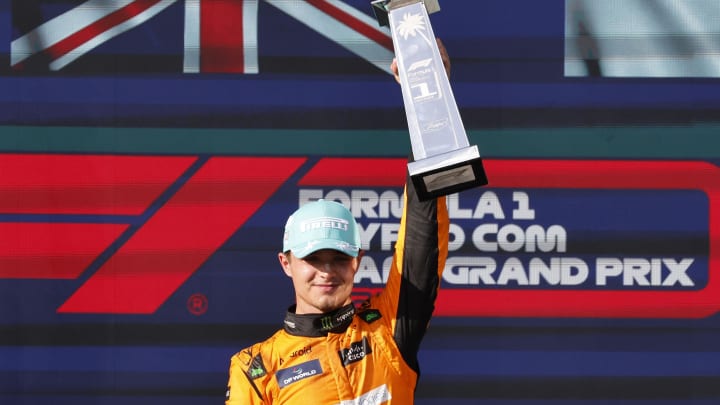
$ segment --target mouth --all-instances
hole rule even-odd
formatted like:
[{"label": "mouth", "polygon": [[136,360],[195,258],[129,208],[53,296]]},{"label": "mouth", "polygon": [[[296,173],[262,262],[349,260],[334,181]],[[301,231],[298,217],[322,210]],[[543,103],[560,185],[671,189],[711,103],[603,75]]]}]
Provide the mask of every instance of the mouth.
[{"label": "mouth", "polygon": [[330,292],[338,288],[339,284],[330,283],[326,283],[324,284],[314,284],[313,286],[321,291],[326,292]]}]

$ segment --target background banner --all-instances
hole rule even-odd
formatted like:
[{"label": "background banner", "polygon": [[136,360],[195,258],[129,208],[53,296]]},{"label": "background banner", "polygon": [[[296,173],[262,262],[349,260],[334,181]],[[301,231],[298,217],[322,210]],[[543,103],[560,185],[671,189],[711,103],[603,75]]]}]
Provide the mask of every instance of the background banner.
[{"label": "background banner", "polygon": [[[130,1],[0,0],[0,161],[0,404],[210,404],[224,401],[230,355],[277,330],[293,298],[291,284],[276,262],[286,216],[305,201],[324,197],[345,203],[361,225],[365,255],[352,298],[360,301],[383,286],[396,236],[409,145],[400,89],[388,71],[393,56],[388,32],[377,25],[369,0],[194,0]],[[416,404],[431,404],[713,404],[720,400],[720,286],[718,282],[720,239],[720,82],[712,68],[701,75],[678,60],[672,75],[657,75],[638,70],[617,75],[599,58],[578,59],[571,44],[590,37],[622,47],[676,34],[625,24],[615,28],[638,41],[611,41],[601,22],[614,14],[643,22],[665,17],[681,22],[675,55],[712,56],[696,44],[717,37],[709,2],[611,1],[601,6],[566,0],[494,0],[443,4],[430,19],[452,58],[451,83],[471,144],[478,144],[491,184],[448,197],[451,225],[450,252],[435,313],[420,353],[422,369]],[[681,10],[700,3],[709,11],[688,20]],[[589,69],[571,73],[570,63]]]}]

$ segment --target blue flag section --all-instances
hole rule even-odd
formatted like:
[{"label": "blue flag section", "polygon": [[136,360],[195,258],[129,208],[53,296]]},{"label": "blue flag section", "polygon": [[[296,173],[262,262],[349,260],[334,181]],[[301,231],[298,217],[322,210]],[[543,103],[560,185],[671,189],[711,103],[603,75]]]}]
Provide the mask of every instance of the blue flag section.
[{"label": "blue flag section", "polygon": [[[397,238],[409,141],[401,91],[392,74],[393,44],[387,28],[379,26],[369,0],[0,0],[0,405],[218,404],[224,401],[231,355],[281,328],[285,312],[294,300],[292,285],[276,261],[287,216],[303,203],[321,198],[343,202],[357,219],[365,252],[351,297],[357,304],[383,288]],[[490,185],[448,196],[450,247],[432,320],[419,354],[421,372],[415,404],[586,405],[613,404],[653,405],[718,404],[720,397],[720,81],[717,1],[443,0],[430,22],[451,56],[450,81],[470,142],[479,146]]]}]

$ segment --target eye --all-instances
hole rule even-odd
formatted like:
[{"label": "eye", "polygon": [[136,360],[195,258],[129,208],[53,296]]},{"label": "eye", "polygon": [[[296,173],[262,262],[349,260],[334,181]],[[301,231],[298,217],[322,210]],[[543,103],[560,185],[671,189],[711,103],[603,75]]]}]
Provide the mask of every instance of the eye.
[{"label": "eye", "polygon": [[316,264],[319,262],[321,262],[321,259],[318,254],[311,254],[302,259],[303,260],[311,264]]},{"label": "eye", "polygon": [[352,257],[342,253],[340,253],[334,256],[333,260],[334,262],[340,264],[345,264],[350,262],[354,259]]}]

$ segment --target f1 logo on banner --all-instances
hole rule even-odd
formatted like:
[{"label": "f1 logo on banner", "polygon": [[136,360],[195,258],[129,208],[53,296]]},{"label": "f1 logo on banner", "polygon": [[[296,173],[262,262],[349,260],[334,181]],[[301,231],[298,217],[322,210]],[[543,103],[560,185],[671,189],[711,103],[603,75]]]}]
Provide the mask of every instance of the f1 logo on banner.
[{"label": "f1 logo on banner", "polygon": [[[60,313],[152,314],[240,227],[306,159],[300,158],[280,158],[216,157],[205,159],[185,157],[76,155],[3,155],[0,161],[0,210],[3,214],[16,214],[25,221],[0,222],[0,278],[77,278],[115,241],[123,239],[112,255],[56,310]],[[147,219],[136,227],[129,225],[148,213]],[[257,171],[264,173],[263,182],[257,182]],[[54,222],[43,222],[45,216],[53,216]],[[153,205],[166,193],[161,206]]]}]

